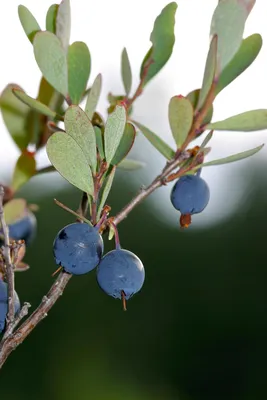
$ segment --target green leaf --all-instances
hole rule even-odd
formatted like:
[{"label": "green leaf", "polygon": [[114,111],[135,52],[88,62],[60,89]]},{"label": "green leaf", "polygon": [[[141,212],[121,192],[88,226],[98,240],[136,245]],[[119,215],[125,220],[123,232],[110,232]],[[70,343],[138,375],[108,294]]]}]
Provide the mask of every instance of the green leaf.
[{"label": "green leaf", "polygon": [[47,81],[44,77],[42,77],[40,82],[38,94],[37,99],[40,102],[46,105],[49,105],[52,98],[54,94],[54,89]]},{"label": "green leaf", "polygon": [[185,141],[192,125],[193,119],[193,115],[194,111],[191,102],[186,97],[180,96],[175,96],[170,99],[169,105],[169,121],[173,136],[178,148],[180,148]]},{"label": "green leaf", "polygon": [[203,151],[203,150],[205,147],[209,142],[212,139],[213,133],[212,129],[205,138],[202,143],[200,147],[199,152]]},{"label": "green leaf", "polygon": [[101,93],[102,83],[102,75],[98,74],[93,83],[88,94],[88,95],[85,108],[85,112],[90,120],[91,120],[95,111]]},{"label": "green leaf", "polygon": [[[153,30],[151,34],[150,39],[152,43],[152,46],[145,57],[142,64],[140,74],[141,79],[146,75],[144,81],[144,85],[155,76],[163,67],[167,62],[171,56],[175,40],[174,30],[175,20],[175,16],[177,5],[175,2],[171,2],[163,9],[159,16],[155,19]],[[146,72],[147,67],[148,68],[147,75]]]},{"label": "green leaf", "polygon": [[15,96],[25,104],[27,105],[38,112],[51,118],[56,118],[57,114],[44,104],[43,104],[37,100],[27,95],[24,91],[16,89],[12,89]]},{"label": "green leaf", "polygon": [[68,92],[68,75],[67,60],[65,52],[62,47],[60,41],[53,33],[49,32],[38,32],[35,36],[33,41],[34,49],[34,53],[36,61],[42,73],[47,81],[59,92],[66,97]]},{"label": "green leaf", "polygon": [[124,132],[126,121],[126,111],[124,106],[116,106],[115,111],[109,115],[107,120],[105,129],[104,140],[106,160],[108,164],[110,164],[118,148]]},{"label": "green leaf", "polygon": [[94,126],[94,128],[96,140],[97,149],[98,149],[100,156],[102,160],[105,158],[104,149],[103,139],[103,135],[101,130],[98,126]]},{"label": "green leaf", "polygon": [[27,205],[25,199],[20,198],[16,198],[7,202],[4,206],[4,211],[5,221],[7,225],[9,225],[20,219],[20,218],[24,216],[26,209]]},{"label": "green leaf", "polygon": [[197,169],[208,166],[221,165],[237,161],[247,158],[251,156],[252,156],[258,152],[263,148],[264,144],[250,150],[242,152],[223,158],[204,163],[200,165],[198,165]]},{"label": "green leaf", "polygon": [[70,36],[71,24],[71,20],[70,1],[68,0],[62,0],[58,7],[56,19],[56,36],[59,38],[62,45],[63,49],[67,50],[69,45]]},{"label": "green leaf", "polygon": [[[196,89],[187,94],[186,99],[187,97],[190,101],[195,111],[196,109],[197,111],[197,107],[200,91],[200,89]],[[213,114],[213,106],[211,105],[203,121],[203,124],[206,124],[210,122],[212,118]]]},{"label": "green leaf", "polygon": [[84,42],[74,42],[70,47],[69,45],[67,61],[68,65],[68,92],[71,100],[73,104],[79,104],[80,101],[86,88],[88,79],[90,74],[91,64],[91,60],[89,50],[87,46]]},{"label": "green leaf", "polygon": [[224,120],[208,124],[206,127],[208,129],[218,130],[235,131],[255,131],[262,130],[267,128],[267,109],[260,109],[256,110],[253,110],[242,113],[228,118]]},{"label": "green leaf", "polygon": [[129,159],[125,158],[127,159],[122,160],[120,164],[119,163],[118,168],[123,169],[121,170],[126,170],[130,171],[139,169],[145,167],[146,164],[142,162],[135,160]]},{"label": "green leaf", "polygon": [[258,34],[254,34],[243,40],[241,45],[239,49],[232,59],[222,72],[219,78],[218,82],[216,86],[216,95],[234,80],[248,68],[253,62],[256,58],[260,51],[262,46],[262,37]]},{"label": "green leaf", "polygon": [[31,153],[27,151],[24,151],[20,156],[17,161],[13,175],[12,180],[12,185],[11,185],[13,190],[16,191],[23,185],[29,181],[31,177],[35,175],[36,171],[36,162],[34,157],[34,153]]},{"label": "green leaf", "polygon": [[202,108],[210,90],[215,76],[216,70],[217,48],[217,44],[218,40],[217,36],[214,36],[211,41],[209,51],[207,57],[204,75],[202,84],[202,88],[201,88],[198,100],[197,108],[198,110]]},{"label": "green leaf", "polygon": [[100,202],[98,208],[97,216],[97,220],[100,218],[102,210],[105,205],[107,199],[112,186],[112,185],[116,170],[116,167],[114,166],[109,174],[106,178],[103,185],[103,189],[101,195]]},{"label": "green leaf", "polygon": [[132,73],[129,59],[128,54],[126,48],[124,48],[122,52],[121,59],[121,72],[124,88],[125,88],[126,96],[128,96],[131,90],[132,84]]},{"label": "green leaf", "polygon": [[25,33],[32,44],[34,36],[37,32],[41,30],[41,29],[38,23],[35,18],[32,14],[25,6],[19,4],[18,9],[18,13],[20,21]]},{"label": "green leaf", "polygon": [[49,8],[46,15],[46,30],[56,34],[56,20],[59,6],[58,4],[54,4],[49,7]]},{"label": "green leaf", "polygon": [[149,141],[166,159],[171,160],[175,155],[175,151],[166,143],[158,136],[146,127],[138,122],[134,121],[132,121],[144,135]]},{"label": "green leaf", "polygon": [[12,138],[20,150],[26,149],[31,140],[32,136],[32,132],[28,130],[26,125],[29,108],[14,96],[12,89],[16,89],[23,90],[20,86],[13,84],[9,84],[3,91],[0,98],[0,105],[3,119],[6,126]]},{"label": "green leaf", "polygon": [[218,35],[217,67],[217,75],[219,75],[230,61],[238,50],[241,44],[246,20],[250,12],[254,5],[255,0],[221,0],[218,4],[214,12],[212,19],[210,32],[210,36]]},{"label": "green leaf", "polygon": [[72,106],[67,109],[65,116],[65,120],[64,118],[65,127],[67,134],[71,136],[81,148],[87,162],[92,168],[93,172],[97,171],[96,170],[97,160],[96,145],[95,132],[91,122],[85,113],[80,107],[76,106]]},{"label": "green leaf", "polygon": [[47,143],[47,153],[50,161],[56,169],[66,180],[79,189],[93,196],[94,188],[93,180],[91,170],[87,160],[81,148],[77,143],[70,135],[60,132],[55,132],[49,139]]},{"label": "green leaf", "polygon": [[124,132],[121,140],[114,157],[113,158],[111,162],[112,165],[118,165],[127,155],[130,151],[133,145],[135,139],[136,133],[135,128],[132,124],[127,122],[125,126]]}]

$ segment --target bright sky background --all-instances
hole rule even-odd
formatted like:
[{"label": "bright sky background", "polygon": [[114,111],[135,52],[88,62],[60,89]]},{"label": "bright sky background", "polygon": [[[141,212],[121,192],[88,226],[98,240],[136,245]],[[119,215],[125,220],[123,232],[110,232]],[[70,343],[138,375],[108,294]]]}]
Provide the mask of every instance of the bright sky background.
[{"label": "bright sky background", "polygon": [[[89,84],[100,71],[103,75],[104,86],[98,110],[104,115],[107,104],[106,96],[109,91],[118,94],[123,92],[120,74],[120,57],[122,48],[126,45],[131,63],[134,77],[133,88],[138,84],[139,69],[143,58],[150,46],[149,38],[155,18],[169,0],[146,0],[140,1],[118,0],[71,0],[72,28],[71,41],[82,40],[88,44],[92,58],[92,69]],[[136,102],[134,118],[150,128],[173,144],[167,119],[168,101],[174,95],[181,94],[186,95],[189,91],[200,87],[209,43],[209,30],[211,18],[218,0],[178,0],[178,8],[176,18],[176,41],[172,57],[163,71],[148,84],[142,97]],[[258,0],[247,21],[244,37],[256,32],[262,35],[264,44],[259,56],[253,65],[228,88],[221,93],[215,103],[214,121],[248,110],[267,107],[267,0]],[[35,96],[41,75],[35,62],[31,45],[23,31],[18,18],[17,8],[21,1],[14,0],[0,4],[0,42],[2,58],[1,62],[0,91],[10,82],[20,84],[29,95]],[[218,218],[227,216],[232,211],[231,207],[239,202],[243,195],[244,185],[240,183],[240,177],[245,163],[250,163],[253,169],[253,161],[249,159],[239,163],[218,167],[212,167],[204,169],[201,175],[208,181],[211,191],[211,201],[204,213],[195,218],[195,224],[214,221]],[[217,132],[211,143],[213,148],[209,159],[213,159],[254,147],[267,141],[266,131],[249,133]],[[153,151],[147,155],[151,147],[143,143],[138,149],[138,158],[142,160],[148,159],[149,168],[135,175],[140,185],[148,183],[160,170],[164,162],[163,158]],[[0,118],[0,170],[4,170],[10,174],[18,153],[7,133]],[[160,217],[169,222],[177,223],[176,213],[169,207],[163,206],[162,198],[169,204],[170,186],[160,191],[153,201],[159,212]],[[49,0],[24,0],[23,4],[30,9],[43,29],[45,28],[45,17],[47,9],[53,2]],[[267,147],[256,158],[262,162],[266,159]],[[40,166],[48,163],[45,153],[39,159]]]}]

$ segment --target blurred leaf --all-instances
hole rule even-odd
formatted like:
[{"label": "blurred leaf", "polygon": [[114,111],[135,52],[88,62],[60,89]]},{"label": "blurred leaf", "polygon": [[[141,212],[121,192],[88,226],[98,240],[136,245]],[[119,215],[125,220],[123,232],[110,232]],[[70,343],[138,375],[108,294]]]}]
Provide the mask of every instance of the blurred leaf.
[{"label": "blurred leaf", "polygon": [[97,162],[96,143],[95,132],[91,122],[83,110],[78,106],[72,106],[67,109],[65,116],[65,120],[64,118],[65,127],[67,134],[71,136],[81,148],[84,155],[87,163],[92,167],[93,172],[97,171],[96,170]]},{"label": "blurred leaf", "polygon": [[23,185],[29,181],[31,177],[35,175],[36,171],[36,163],[34,155],[35,154],[27,151],[24,151],[20,156],[17,161],[14,172],[13,171],[12,183],[11,185],[14,191],[16,191]]},{"label": "blurred leaf", "polygon": [[27,116],[29,112],[29,107],[16,98],[12,91],[14,89],[23,90],[20,86],[13,84],[9,84],[3,91],[0,98],[0,105],[3,118],[5,124],[12,138],[16,144],[21,150],[26,149],[31,140],[31,136],[32,132],[27,129],[26,122]]},{"label": "blurred leaf", "polygon": [[103,117],[98,112],[94,112],[92,119],[92,122],[93,126],[98,126],[102,131],[103,133],[104,131],[105,125]]},{"label": "blurred leaf", "polygon": [[148,71],[144,80],[144,85],[155,76],[162,68],[167,62],[171,56],[175,40],[174,30],[175,20],[175,16],[177,5],[175,2],[171,2],[164,8],[154,22],[154,26],[150,38],[152,46],[145,57],[142,64],[140,74],[141,80],[144,75],[146,67],[152,62],[148,69]]},{"label": "blurred leaf", "polygon": [[85,112],[90,120],[91,120],[95,111],[101,92],[102,84],[102,75],[98,74],[93,83],[88,94],[88,95],[85,108]]},{"label": "blurred leaf", "polygon": [[37,100],[27,95],[24,91],[16,89],[13,89],[13,92],[16,97],[22,101],[22,102],[38,112],[51,118],[56,118],[57,114],[44,104],[43,104]]},{"label": "blurred leaf", "polygon": [[101,194],[100,201],[98,208],[97,216],[97,220],[100,218],[102,210],[105,205],[107,199],[112,186],[112,185],[116,170],[116,167],[114,166],[109,174],[106,178],[103,185],[103,189]]},{"label": "blurred leaf", "polygon": [[103,135],[101,130],[98,126],[94,126],[95,135],[96,139],[96,143],[101,159],[104,159],[105,157],[104,150],[103,139]]},{"label": "blurred leaf", "polygon": [[22,262],[17,263],[15,266],[14,271],[17,272],[22,272],[26,271],[30,268],[29,265],[21,261]]},{"label": "blurred leaf", "polygon": [[[198,103],[198,100],[200,92],[200,89],[196,89],[187,94],[186,99],[187,97],[190,101],[194,109],[195,111]],[[205,118],[204,117],[203,124],[206,124],[210,122],[212,118],[213,114],[213,106],[212,104],[208,111]]]},{"label": "blurred leaf", "polygon": [[135,160],[129,159],[125,158],[127,159],[122,160],[118,166],[118,168],[125,170],[131,171],[132,170],[136,170],[145,167],[146,164],[142,162]]},{"label": "blurred leaf", "polygon": [[216,95],[222,90],[234,80],[251,65],[256,58],[260,51],[262,46],[262,37],[258,34],[254,34],[243,40],[241,45],[239,49],[232,59],[222,72],[219,77],[218,82],[216,86]]},{"label": "blurred leaf", "polygon": [[193,119],[193,108],[191,102],[186,97],[180,96],[175,96],[170,99],[169,105],[169,121],[173,136],[175,141],[178,148],[180,148],[185,141],[192,125]]},{"label": "blurred leaf", "polygon": [[54,4],[49,7],[49,8],[46,15],[46,30],[51,32],[52,33],[56,34],[56,22],[57,14],[59,6],[58,4]]},{"label": "blurred leaf", "polygon": [[166,159],[171,160],[175,155],[175,151],[166,143],[158,136],[146,127],[143,125],[135,121],[132,121],[144,135],[149,141]]},{"label": "blurred leaf", "polygon": [[32,14],[25,6],[19,4],[18,8],[18,12],[20,21],[25,33],[32,44],[36,32],[40,31],[41,29],[38,23],[35,18]]},{"label": "blurred leaf", "polygon": [[92,175],[90,167],[82,149],[70,135],[60,132],[55,132],[49,139],[47,143],[47,153],[50,161],[56,169],[66,180],[79,189],[93,196],[94,188]]},{"label": "blurred leaf", "polygon": [[109,225],[109,229],[108,240],[112,240],[113,236],[114,238],[115,232],[114,227],[110,224]]},{"label": "blurred leaf", "polygon": [[68,55],[67,59],[68,67],[68,92],[70,97],[73,104],[79,104],[87,85],[91,67],[91,60],[89,50],[87,46],[84,42],[74,42],[68,49]]},{"label": "blurred leaf", "polygon": [[124,106],[116,106],[115,111],[109,115],[106,124],[104,137],[104,141],[106,160],[108,164],[110,164],[118,148],[124,132],[126,121],[126,111]]},{"label": "blurred leaf", "polygon": [[210,36],[218,35],[217,68],[217,75],[219,75],[230,61],[238,50],[241,44],[246,20],[250,12],[254,5],[255,0],[221,0],[218,4],[214,12],[212,19],[210,32]]},{"label": "blurred leaf", "polygon": [[35,36],[33,41],[34,49],[34,53],[36,61],[41,71],[45,78],[55,89],[66,97],[68,92],[68,75],[67,60],[65,52],[62,47],[60,41],[53,33],[49,32],[38,32]]},{"label": "blurred leaf", "polygon": [[202,85],[202,87],[200,91],[197,105],[197,109],[200,110],[203,106],[213,83],[216,71],[217,46],[218,39],[217,36],[213,36],[212,40],[211,41],[209,51],[207,57]]},{"label": "blurred leaf", "polygon": [[228,118],[224,120],[208,124],[206,127],[208,129],[218,130],[235,131],[253,131],[262,130],[267,128],[267,109],[260,109],[256,110],[253,110],[242,113]]},{"label": "blurred leaf", "polygon": [[200,147],[199,152],[203,151],[203,150],[207,144],[208,144],[211,139],[213,135],[213,130],[211,130],[207,135],[203,141]]},{"label": "blurred leaf", "polygon": [[68,49],[70,37],[71,23],[70,1],[68,0],[62,0],[58,7],[56,19],[56,36],[59,38],[62,45],[63,49],[67,50]]},{"label": "blurred leaf", "polygon": [[126,96],[128,96],[131,90],[132,82],[132,73],[129,59],[128,54],[126,48],[124,48],[122,52],[121,59],[121,72],[124,88],[125,88]]},{"label": "blurred leaf", "polygon": [[9,201],[4,205],[4,213],[6,224],[9,225],[16,221],[20,219],[24,216],[27,205],[25,199],[20,198],[16,198]]},{"label": "blurred leaf", "polygon": [[204,163],[198,166],[197,169],[208,166],[221,165],[237,161],[247,158],[251,156],[252,156],[258,152],[263,148],[264,144],[250,150],[242,152],[223,158]]},{"label": "blurred leaf", "polygon": [[127,122],[125,126],[124,132],[121,140],[114,157],[113,158],[111,162],[112,165],[116,165],[120,163],[127,155],[130,151],[133,145],[135,139],[136,133],[135,128],[132,124]]},{"label": "blurred leaf", "polygon": [[54,93],[54,89],[47,81],[44,77],[42,77],[40,82],[38,94],[37,99],[40,102],[46,105],[49,105],[50,102]]}]

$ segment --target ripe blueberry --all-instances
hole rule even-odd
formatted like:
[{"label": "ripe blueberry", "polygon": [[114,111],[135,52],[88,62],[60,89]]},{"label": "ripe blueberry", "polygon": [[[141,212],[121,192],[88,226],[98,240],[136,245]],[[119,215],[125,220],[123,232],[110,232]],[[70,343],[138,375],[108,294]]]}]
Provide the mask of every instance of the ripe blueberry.
[{"label": "ripe blueberry", "polygon": [[28,244],[33,240],[36,233],[36,228],[37,224],[35,215],[30,211],[27,211],[27,212],[24,217],[20,219],[9,225],[9,235],[11,239],[16,240],[24,240],[27,246],[27,244]]},{"label": "ripe blueberry", "polygon": [[116,298],[127,300],[141,289],[143,285],[145,277],[145,272],[144,267],[140,259],[133,253],[127,250],[118,248],[107,253],[102,259],[97,269],[97,281],[102,290],[107,294]]},{"label": "ripe blueberry", "polygon": [[75,223],[68,225],[59,231],[54,241],[53,247],[54,257],[57,265],[61,266],[65,271],[75,275],[85,274],[93,269],[98,265],[103,253],[103,240],[96,227],[91,226],[86,223]]},{"label": "ripe blueberry", "polygon": [[[1,278],[0,281],[0,333],[4,330],[7,313],[8,307],[8,292],[7,283],[5,283]],[[20,307],[20,303],[19,298],[16,292],[15,292],[14,296],[15,310],[15,314],[19,313]]]},{"label": "ripe blueberry", "polygon": [[181,212],[181,220],[180,218],[181,225],[186,227],[190,224],[191,220],[191,215],[202,212],[205,208],[209,202],[210,194],[209,188],[207,184],[201,177],[194,175],[188,175],[186,176],[182,176],[175,184],[172,190],[171,195],[171,201],[174,207]]}]

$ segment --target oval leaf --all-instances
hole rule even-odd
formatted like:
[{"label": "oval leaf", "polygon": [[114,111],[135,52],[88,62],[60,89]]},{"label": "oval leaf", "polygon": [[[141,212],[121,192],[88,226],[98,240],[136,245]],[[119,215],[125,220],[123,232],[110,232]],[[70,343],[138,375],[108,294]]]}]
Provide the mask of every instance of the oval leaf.
[{"label": "oval leaf", "polygon": [[225,68],[219,77],[218,82],[216,86],[216,95],[234,80],[251,65],[256,58],[260,51],[262,46],[262,37],[258,34],[254,34],[243,40],[241,45],[239,49],[233,58]]},{"label": "oval leaf", "polygon": [[194,111],[191,103],[186,97],[180,96],[175,96],[171,98],[169,105],[169,121],[173,136],[178,148],[180,148],[185,141],[192,125],[193,119],[193,115]]},{"label": "oval leaf", "polygon": [[138,122],[134,121],[132,121],[138,128],[149,141],[166,159],[171,160],[175,155],[175,151],[166,143],[158,136],[146,127]]},{"label": "oval leaf", "polygon": [[209,51],[207,57],[204,75],[202,84],[202,88],[201,88],[198,100],[197,108],[198,110],[202,108],[204,104],[210,90],[215,77],[216,70],[217,48],[217,43],[218,39],[217,36],[214,36],[211,41]]},{"label": "oval leaf", "polygon": [[116,167],[114,166],[109,174],[106,178],[103,185],[103,189],[101,195],[100,201],[97,214],[97,220],[100,218],[102,210],[105,205],[107,199],[112,186],[112,185],[116,170]]},{"label": "oval leaf", "polygon": [[204,163],[198,166],[198,169],[204,167],[208,166],[221,165],[237,161],[247,158],[252,156],[258,152],[263,148],[264,144],[250,150],[242,152],[223,158],[219,159]]},{"label": "oval leaf", "polygon": [[69,44],[70,36],[71,22],[70,1],[68,0],[62,0],[58,7],[56,18],[56,36],[59,38],[62,45],[63,49],[67,50]]},{"label": "oval leaf", "polygon": [[124,88],[125,88],[126,96],[128,96],[131,90],[132,82],[132,73],[129,59],[128,54],[126,48],[124,48],[122,52],[121,59],[121,72]]},{"label": "oval leaf", "polygon": [[93,83],[88,94],[88,95],[85,108],[85,112],[90,120],[91,120],[95,111],[101,93],[102,83],[102,75],[98,74]]},{"label": "oval leaf", "polygon": [[124,106],[116,106],[115,110],[108,117],[106,124],[104,136],[104,140],[106,160],[108,164],[110,164],[118,148],[124,132],[126,120],[126,111]]},{"label": "oval leaf", "polygon": [[95,135],[96,139],[96,143],[98,151],[102,160],[105,158],[104,150],[103,139],[103,135],[101,130],[98,126],[94,126]]},{"label": "oval leaf", "polygon": [[33,42],[34,37],[37,32],[41,30],[41,29],[38,23],[35,18],[32,14],[25,6],[21,5],[19,5],[18,10],[19,18],[22,26],[27,36],[31,43]]},{"label": "oval leaf", "polygon": [[36,162],[34,157],[34,153],[31,153],[27,151],[24,151],[20,156],[17,161],[13,175],[12,180],[12,185],[11,185],[14,191],[16,191],[23,185],[29,181],[31,177],[35,175],[36,171]]},{"label": "oval leaf", "polygon": [[26,105],[16,98],[12,91],[13,89],[17,89],[22,91],[23,89],[17,85],[13,84],[9,84],[4,90],[1,95],[0,100],[0,105],[3,119],[6,126],[12,138],[16,144],[21,150],[26,149],[32,138],[32,131],[27,128],[27,118],[30,110]]},{"label": "oval leaf", "polygon": [[95,172],[97,163],[96,145],[95,132],[91,122],[85,113],[80,107],[76,106],[72,106],[67,109],[65,116],[65,120],[64,118],[65,127],[67,134],[71,136],[81,148],[87,162],[87,164],[91,165],[93,172]]},{"label": "oval leaf", "polygon": [[84,42],[74,42],[68,49],[68,55],[67,59],[68,67],[68,93],[73,104],[79,104],[87,85],[91,67],[91,60],[89,50],[87,46]]},{"label": "oval leaf", "polygon": [[27,204],[26,203],[25,199],[20,198],[16,198],[11,200],[4,205],[4,213],[6,224],[8,225],[18,220],[23,216],[24,216]]},{"label": "oval leaf", "polygon": [[46,19],[46,30],[56,34],[56,19],[59,5],[58,4],[54,4],[50,6],[47,12]]},{"label": "oval leaf", "polygon": [[135,160],[125,158],[118,166],[118,168],[125,170],[131,171],[139,169],[145,167],[146,164],[142,162]]},{"label": "oval leaf", "polygon": [[267,109],[259,109],[257,110],[253,110],[242,113],[228,118],[224,120],[208,124],[206,127],[208,129],[218,130],[233,131],[256,131],[260,130],[267,129]]},{"label": "oval leaf", "polygon": [[49,139],[47,143],[47,152],[49,159],[55,168],[66,180],[79,189],[93,196],[94,188],[93,180],[91,170],[89,165],[81,148],[77,143],[70,135],[60,132],[55,132]]},{"label": "oval leaf", "polygon": [[38,32],[35,36],[33,41],[34,49],[34,53],[36,61],[42,73],[46,79],[55,89],[66,97],[68,90],[68,75],[67,60],[66,55],[61,45],[60,41],[53,33],[49,32]]},{"label": "oval leaf", "polygon": [[167,62],[171,56],[175,40],[174,30],[175,20],[175,16],[177,5],[175,2],[171,2],[166,6],[155,20],[153,30],[151,34],[150,39],[152,43],[152,46],[145,57],[142,64],[140,73],[140,77],[145,84],[155,76],[162,68]]},{"label": "oval leaf", "polygon": [[218,76],[231,60],[240,47],[242,40],[246,20],[256,0],[221,0],[218,4],[215,10],[212,18],[210,34],[211,36],[218,35],[217,74]]},{"label": "oval leaf", "polygon": [[[186,99],[187,97],[190,101],[195,111],[196,109],[197,111],[198,97],[199,99],[200,89],[196,89],[187,94]],[[206,124],[210,122],[212,118],[213,114],[213,105],[211,105],[203,121],[203,124]]]},{"label": "oval leaf", "polygon": [[121,140],[114,157],[113,158],[111,163],[112,165],[116,165],[120,163],[127,155],[130,151],[133,145],[135,139],[136,133],[134,126],[130,123],[127,122],[125,126],[124,132]]},{"label": "oval leaf", "polygon": [[44,104],[43,104],[39,101],[27,95],[24,91],[16,89],[12,89],[15,96],[25,104],[42,114],[54,119],[57,115],[55,111],[52,110]]}]

